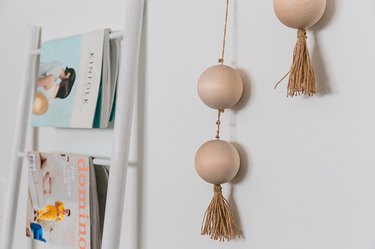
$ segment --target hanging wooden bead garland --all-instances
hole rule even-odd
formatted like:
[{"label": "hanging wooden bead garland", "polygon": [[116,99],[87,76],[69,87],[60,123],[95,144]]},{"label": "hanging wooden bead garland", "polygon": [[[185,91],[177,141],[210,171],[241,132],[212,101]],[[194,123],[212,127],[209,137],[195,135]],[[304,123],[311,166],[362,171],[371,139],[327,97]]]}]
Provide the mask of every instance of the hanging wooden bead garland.
[{"label": "hanging wooden bead garland", "polygon": [[306,28],[311,26],[318,22],[324,13],[326,6],[326,0],[274,0],[273,4],[275,13],[279,20],[285,25],[298,30],[297,35],[297,42],[294,49],[292,66],[289,73],[278,82],[275,87],[289,74],[289,78],[287,96],[291,96],[304,95],[311,96],[318,93],[317,81],[306,43],[307,36],[306,35]]},{"label": "hanging wooden bead garland", "polygon": [[224,56],[229,0],[226,0],[226,9],[224,31],[224,36],[221,55],[219,62],[220,64],[210,67],[203,72],[198,81],[198,93],[202,101],[209,107],[218,111],[217,129],[215,139],[205,143],[198,149],[195,159],[195,167],[197,172],[205,181],[214,185],[214,196],[205,214],[201,230],[201,235],[209,235],[211,239],[222,241],[229,240],[239,237],[240,232],[229,203],[222,195],[221,184],[228,182],[234,178],[238,172],[240,165],[240,158],[237,149],[230,143],[220,139],[220,135],[221,115],[225,109],[233,107],[238,102],[242,95],[243,89],[243,84],[240,75],[232,68],[224,64]]}]

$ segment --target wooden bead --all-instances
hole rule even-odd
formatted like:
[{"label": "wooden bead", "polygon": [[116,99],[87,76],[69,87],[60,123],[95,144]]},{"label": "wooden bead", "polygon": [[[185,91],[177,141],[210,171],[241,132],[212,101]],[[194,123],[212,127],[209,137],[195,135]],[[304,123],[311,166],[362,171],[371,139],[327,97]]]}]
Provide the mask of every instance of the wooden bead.
[{"label": "wooden bead", "polygon": [[212,140],[203,144],[199,149],[196,154],[195,159],[195,167],[197,172],[200,176],[203,179],[207,182],[213,184],[222,184],[231,180],[235,177],[238,172],[240,165],[240,159],[239,154],[237,150],[231,143],[221,140]]},{"label": "wooden bead", "polygon": [[273,4],[276,15],[281,22],[285,25],[292,28],[299,29],[306,28],[311,26],[318,22],[322,16],[325,10],[326,6],[326,0],[274,0]]},{"label": "wooden bead", "polygon": [[198,93],[201,99],[205,104],[211,108],[216,109],[225,109],[233,107],[239,100],[241,98],[243,90],[243,84],[240,76],[238,72],[232,68],[228,66],[219,64],[208,68],[203,73],[200,77],[198,83]]}]

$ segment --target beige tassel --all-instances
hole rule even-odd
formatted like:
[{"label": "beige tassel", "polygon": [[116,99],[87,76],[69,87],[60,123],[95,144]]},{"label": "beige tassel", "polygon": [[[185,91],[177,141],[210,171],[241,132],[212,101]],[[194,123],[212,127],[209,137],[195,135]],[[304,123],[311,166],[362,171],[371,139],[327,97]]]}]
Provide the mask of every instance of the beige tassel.
[{"label": "beige tassel", "polygon": [[288,91],[287,96],[296,96],[301,94],[311,96],[319,92],[317,86],[315,74],[310,57],[306,42],[306,29],[299,29],[297,37],[298,38],[297,43],[294,50],[293,58],[293,62],[291,67],[289,80],[288,87]]},{"label": "beige tassel", "polygon": [[240,232],[234,217],[230,206],[227,200],[223,197],[220,185],[214,185],[214,196],[210,204],[205,213],[201,231],[201,235],[209,235],[211,239],[222,241],[234,239],[237,237],[240,238]]}]

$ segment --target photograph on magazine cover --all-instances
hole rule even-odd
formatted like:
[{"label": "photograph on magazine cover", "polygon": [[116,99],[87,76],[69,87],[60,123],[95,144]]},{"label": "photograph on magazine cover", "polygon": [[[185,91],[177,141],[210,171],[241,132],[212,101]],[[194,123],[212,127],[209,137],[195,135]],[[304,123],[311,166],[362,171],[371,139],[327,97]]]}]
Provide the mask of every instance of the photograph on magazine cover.
[{"label": "photograph on magazine cover", "polygon": [[29,174],[28,193],[26,213],[26,236],[43,243],[59,246],[63,248],[87,248],[81,246],[86,245],[89,249],[90,241],[90,215],[89,190],[90,182],[89,163],[89,158],[85,156],[71,154],[53,153],[29,152],[28,156]]}]

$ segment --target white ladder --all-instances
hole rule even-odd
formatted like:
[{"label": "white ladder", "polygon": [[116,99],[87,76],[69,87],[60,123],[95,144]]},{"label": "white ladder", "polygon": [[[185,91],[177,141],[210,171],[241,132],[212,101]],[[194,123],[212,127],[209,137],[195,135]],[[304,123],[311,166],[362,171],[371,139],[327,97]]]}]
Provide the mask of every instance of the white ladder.
[{"label": "white ladder", "polygon": [[[116,115],[110,164],[111,164],[108,188],[107,200],[102,243],[102,249],[119,249],[121,233],[127,171],[134,104],[134,99],[138,72],[139,54],[141,40],[144,0],[126,0],[126,11],[121,48],[121,54],[119,78],[117,88]],[[22,170],[25,148],[26,137],[29,129],[28,124],[32,104],[34,88],[34,82],[29,79],[36,79],[37,57],[40,53],[41,27],[31,26],[27,35],[26,45],[20,94],[19,95],[19,103],[16,118],[15,134],[14,143],[12,149],[12,160],[10,166],[10,173],[8,181],[8,189],[5,202],[5,209],[2,233],[0,236],[0,249],[13,249],[13,245],[16,222]]]}]

